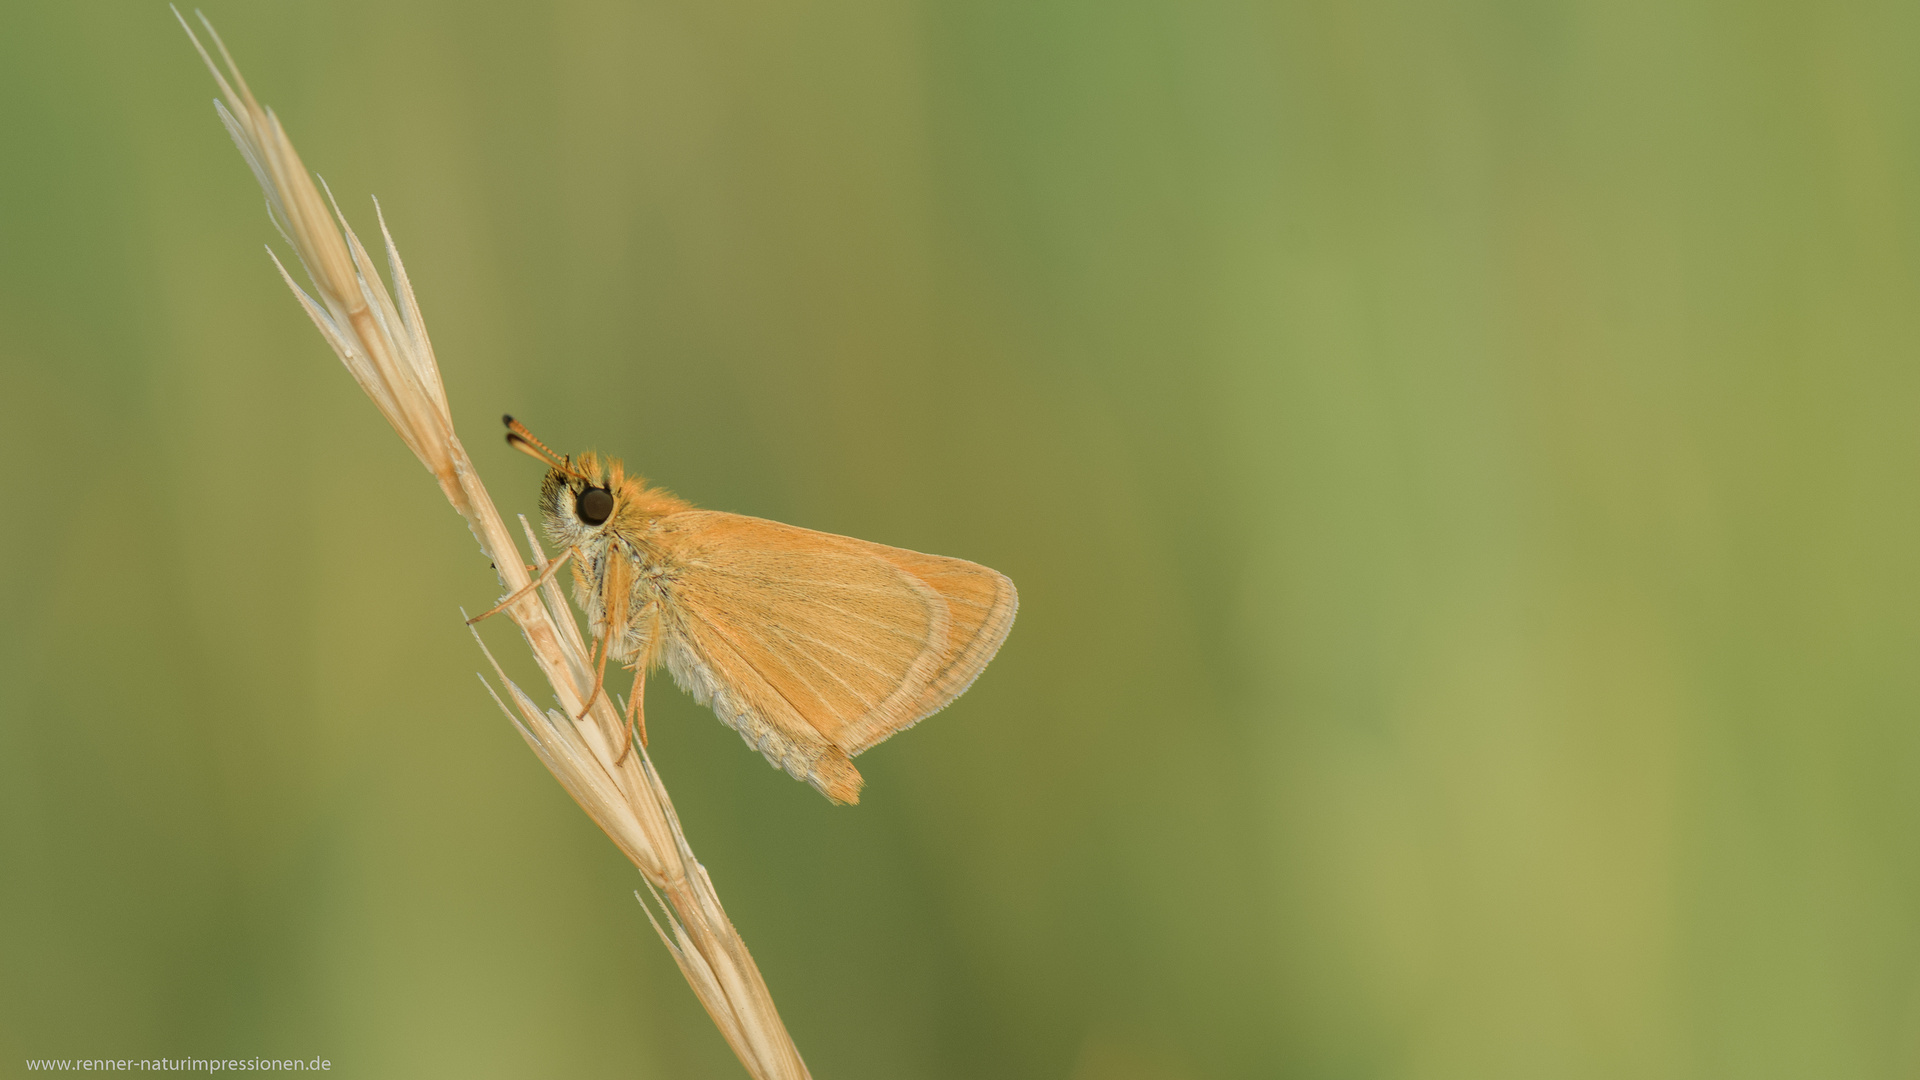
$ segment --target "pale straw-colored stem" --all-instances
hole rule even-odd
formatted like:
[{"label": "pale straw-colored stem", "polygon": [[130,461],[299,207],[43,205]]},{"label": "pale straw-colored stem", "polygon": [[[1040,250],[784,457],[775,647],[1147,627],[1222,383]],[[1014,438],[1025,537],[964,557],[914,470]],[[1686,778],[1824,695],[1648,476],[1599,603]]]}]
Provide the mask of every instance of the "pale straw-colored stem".
[{"label": "pale straw-colored stem", "polygon": [[[795,1080],[809,1075],[744,944],[728,919],[705,871],[691,852],[663,784],[643,748],[629,753],[626,728],[608,695],[598,696],[584,721],[575,722],[594,683],[588,650],[561,591],[552,579],[503,610],[522,631],[561,708],[543,710],[486,655],[513,706],[487,689],[561,784],[639,869],[660,911],[640,899],[653,925],[723,1035],[753,1078]],[[534,579],[456,435],[440,375],[416,300],[383,215],[379,219],[392,293],[336,205],[308,173],[275,115],[256,100],[209,21],[200,21],[226,64],[223,73],[184,18],[180,20],[219,86],[216,110],[261,185],[270,214],[312,284],[312,294],[302,289],[276,257],[275,263],[297,299],[357,382],[436,480],[499,573],[506,596],[516,594]],[[522,517],[536,572],[547,565],[546,556]]]}]

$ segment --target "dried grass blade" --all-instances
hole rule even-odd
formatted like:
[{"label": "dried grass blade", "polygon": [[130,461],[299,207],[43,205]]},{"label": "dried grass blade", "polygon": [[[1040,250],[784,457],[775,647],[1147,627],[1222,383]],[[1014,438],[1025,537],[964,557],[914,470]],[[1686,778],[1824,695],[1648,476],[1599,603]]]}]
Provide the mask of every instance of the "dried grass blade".
[{"label": "dried grass blade", "polygon": [[[587,721],[573,722],[592,681],[587,650],[558,586],[552,581],[506,609],[566,713],[541,709],[505,673],[482,641],[481,649],[513,706],[482,677],[490,695],[558,781],[638,868],[666,915],[671,935],[647,912],[693,989],[751,1076],[761,1080],[807,1080],[808,1074],[747,949],[728,919],[708,876],[691,851],[664,786],[646,753],[622,755],[625,728],[607,696],[596,697]],[[211,24],[200,18],[227,68],[224,74],[184,18],[175,13],[220,88],[216,110],[264,192],[270,216],[295,253],[313,287],[309,294],[275,257],[276,268],[343,365],[436,479],[495,567],[509,596],[531,581],[518,549],[455,433],[443,384],[413,289],[382,215],[380,224],[394,289],[390,292],[346,219],[314,183],[276,116],[257,101]],[[535,540],[530,546],[541,569],[547,559]]]}]

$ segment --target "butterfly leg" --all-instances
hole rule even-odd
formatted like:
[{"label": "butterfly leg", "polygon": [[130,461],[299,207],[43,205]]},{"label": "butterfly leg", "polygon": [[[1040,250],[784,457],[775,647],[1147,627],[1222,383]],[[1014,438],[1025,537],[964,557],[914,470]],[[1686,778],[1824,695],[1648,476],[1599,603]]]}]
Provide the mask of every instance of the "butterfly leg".
[{"label": "butterfly leg", "polygon": [[[610,649],[609,637],[603,636],[596,640],[594,654],[597,658],[595,682],[580,714],[573,719],[583,721],[604,688],[605,669]],[[590,655],[590,662],[595,662]]]},{"label": "butterfly leg", "polygon": [[605,669],[614,644],[628,633],[629,574],[631,569],[629,560],[621,558],[608,558],[597,590],[604,606],[600,634],[596,641],[596,675],[593,687],[577,720],[583,719],[604,687]]},{"label": "butterfly leg", "polygon": [[472,625],[497,613],[517,602],[537,588],[547,582],[562,563],[573,555],[571,548],[549,564],[535,581],[515,592],[488,611],[467,620],[467,625]]},{"label": "butterfly leg", "polygon": [[[642,748],[647,747],[647,739],[644,715],[645,668],[636,669],[632,690],[627,702],[626,717],[627,726]],[[622,764],[627,753],[631,752],[632,744],[631,739],[616,760],[615,765]]]}]

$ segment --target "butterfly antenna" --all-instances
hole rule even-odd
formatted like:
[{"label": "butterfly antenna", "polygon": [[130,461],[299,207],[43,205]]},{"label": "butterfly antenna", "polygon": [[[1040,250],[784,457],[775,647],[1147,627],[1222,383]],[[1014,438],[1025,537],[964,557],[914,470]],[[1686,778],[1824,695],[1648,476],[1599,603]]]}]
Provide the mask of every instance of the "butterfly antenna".
[{"label": "butterfly antenna", "polygon": [[509,414],[505,415],[502,420],[507,429],[506,439],[510,446],[539,460],[551,467],[570,475],[577,475],[577,470],[573,468],[570,459],[556,454]]}]

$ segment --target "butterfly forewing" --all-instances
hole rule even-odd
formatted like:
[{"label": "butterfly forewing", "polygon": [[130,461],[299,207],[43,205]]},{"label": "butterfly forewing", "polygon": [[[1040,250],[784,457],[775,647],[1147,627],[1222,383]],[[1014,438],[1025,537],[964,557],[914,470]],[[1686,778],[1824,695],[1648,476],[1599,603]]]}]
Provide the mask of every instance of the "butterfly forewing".
[{"label": "butterfly forewing", "polygon": [[674,674],[700,697],[712,696],[718,712],[772,758],[782,750],[789,768],[831,747],[848,756],[860,752],[943,706],[964,690],[997,649],[1011,623],[1016,598],[1005,577],[974,564],[721,512],[689,511],[666,518],[657,534],[673,569],[666,599],[671,611],[670,645],[680,645],[691,670]]},{"label": "butterfly forewing", "polygon": [[851,741],[842,744],[849,754],[857,754],[904,727],[939,710],[966,690],[995,654],[1009,631],[1017,608],[1017,596],[1010,579],[992,570],[967,561],[851,540],[908,573],[936,592],[946,604],[948,615],[947,647],[943,650],[934,671],[908,709],[908,717],[890,726],[877,715],[853,722],[847,733]]}]

